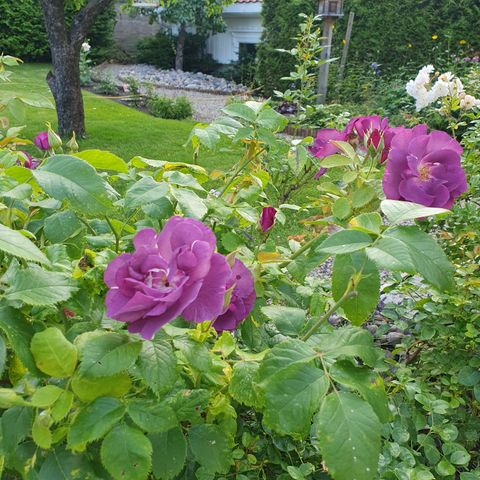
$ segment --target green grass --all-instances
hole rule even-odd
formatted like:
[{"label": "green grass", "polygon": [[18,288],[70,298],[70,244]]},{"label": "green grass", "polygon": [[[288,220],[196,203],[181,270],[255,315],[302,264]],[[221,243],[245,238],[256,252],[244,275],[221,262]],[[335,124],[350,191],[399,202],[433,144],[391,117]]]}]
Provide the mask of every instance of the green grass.
[{"label": "green grass", "polygon": [[[187,140],[190,132],[195,123],[191,120],[180,121],[159,119],[100,96],[83,91],[86,119],[87,136],[79,142],[81,149],[99,149],[111,151],[128,161],[136,155],[159,160],[192,162],[192,150],[183,146]],[[18,92],[38,93],[52,98],[45,79],[50,66],[43,64],[25,64],[17,67],[12,67],[12,82],[1,86],[2,89]],[[25,123],[27,127],[24,131],[24,137],[32,139],[38,131],[45,130],[45,122],[50,121],[55,128],[56,122],[56,114],[54,110],[28,108]],[[203,151],[199,160],[201,165],[210,169],[225,169],[231,166],[238,157],[235,152],[222,149],[222,153]]]}]

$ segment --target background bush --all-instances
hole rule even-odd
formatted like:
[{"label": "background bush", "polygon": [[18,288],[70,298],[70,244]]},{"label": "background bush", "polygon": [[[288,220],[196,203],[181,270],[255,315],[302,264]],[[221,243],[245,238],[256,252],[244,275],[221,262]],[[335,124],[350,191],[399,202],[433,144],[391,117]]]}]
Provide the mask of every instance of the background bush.
[{"label": "background bush", "polygon": [[180,120],[191,117],[193,112],[191,103],[187,98],[182,96],[175,99],[159,96],[155,96],[148,98],[147,107],[149,111],[153,116],[168,119]]},{"label": "background bush", "polygon": [[[155,36],[145,38],[140,41],[137,46],[137,62],[150,64],[162,69],[169,69],[174,68],[175,62],[175,56],[176,36],[175,36],[160,30]],[[184,70],[196,72],[211,73],[219,66],[213,59],[212,56],[206,53],[206,36],[197,34],[188,34],[185,42],[184,59]]]},{"label": "background bush", "polygon": [[275,50],[280,48],[287,49],[293,48],[296,42],[293,38],[297,33],[301,22],[300,13],[313,14],[317,4],[317,0],[264,0],[262,13],[264,28],[262,42],[259,46],[258,51],[257,81],[262,88],[265,95],[270,96],[275,89],[283,90],[287,83],[280,79],[289,74],[293,67],[293,58],[289,55]]},{"label": "background bush", "polygon": [[[50,50],[44,25],[42,12],[37,0],[0,0],[0,51],[30,61],[48,61],[50,57]],[[90,57],[95,61],[102,61],[110,56],[110,51],[114,48],[113,32],[116,20],[116,13],[113,4],[99,16],[88,37],[92,47]],[[67,16],[71,16],[72,12],[67,12]]]}]

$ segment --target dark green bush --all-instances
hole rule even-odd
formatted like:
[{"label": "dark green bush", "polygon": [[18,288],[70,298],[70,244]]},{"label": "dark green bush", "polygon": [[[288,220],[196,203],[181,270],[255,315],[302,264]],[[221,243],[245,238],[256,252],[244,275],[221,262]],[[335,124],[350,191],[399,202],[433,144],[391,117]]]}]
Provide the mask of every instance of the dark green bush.
[{"label": "dark green bush", "polygon": [[153,116],[168,119],[180,120],[191,117],[193,112],[191,102],[185,97],[178,97],[175,99],[159,96],[155,96],[148,98],[147,107],[149,111]]},{"label": "dark green bush", "polygon": [[[150,64],[162,69],[169,69],[174,68],[175,60],[175,53],[176,37],[166,32],[160,31],[154,36],[145,38],[140,41],[137,46],[137,62]],[[217,64],[210,55],[205,53],[206,37],[202,35],[194,34],[188,34],[186,39],[184,53],[184,69],[188,71],[208,73],[212,73],[217,68]]]},{"label": "dark green bush", "polygon": [[[50,59],[50,50],[44,26],[42,11],[37,0],[0,0],[0,51],[29,61],[45,61]],[[116,14],[113,4],[99,16],[88,37],[92,46],[90,57],[96,62],[101,61],[109,57],[110,50],[114,45],[113,36]],[[67,13],[68,19],[73,15],[73,10]]]},{"label": "dark green bush", "polygon": [[289,49],[294,47],[295,43],[294,37],[298,32],[302,20],[299,16],[300,13],[310,14],[314,13],[318,2],[314,0],[264,0],[262,13],[264,28],[262,42],[259,46],[258,51],[257,82],[262,88],[265,95],[270,96],[274,90],[283,90],[288,86],[281,78],[288,75],[293,68],[293,59],[290,55],[279,52],[275,49]]},{"label": "dark green bush", "polygon": [[[345,0],[345,12],[355,11],[355,18],[349,52],[349,64],[356,63],[369,66],[372,62],[379,63],[384,74],[397,76],[397,69],[410,65],[410,71],[415,71],[424,64],[433,63],[438,69],[449,68],[455,55],[462,58],[480,50],[480,3],[476,0],[381,0]],[[334,56],[340,56],[348,15],[346,15],[336,23],[333,47]]]}]

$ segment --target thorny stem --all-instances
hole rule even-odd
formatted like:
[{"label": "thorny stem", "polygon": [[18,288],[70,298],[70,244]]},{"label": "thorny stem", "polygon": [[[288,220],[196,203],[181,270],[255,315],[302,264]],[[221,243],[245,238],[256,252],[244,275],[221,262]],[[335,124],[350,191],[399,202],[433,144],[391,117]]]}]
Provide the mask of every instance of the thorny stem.
[{"label": "thorny stem", "polygon": [[119,253],[119,251],[120,237],[118,233],[111,222],[111,221],[106,215],[105,218],[115,238],[115,249],[116,253]]}]

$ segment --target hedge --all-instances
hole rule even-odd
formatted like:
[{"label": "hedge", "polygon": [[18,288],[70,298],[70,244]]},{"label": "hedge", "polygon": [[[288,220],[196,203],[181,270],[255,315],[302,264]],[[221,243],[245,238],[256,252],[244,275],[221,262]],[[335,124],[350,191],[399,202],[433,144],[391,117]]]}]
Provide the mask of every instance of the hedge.
[{"label": "hedge", "polygon": [[[0,0],[0,51],[29,61],[47,61],[50,57],[50,52],[48,41],[43,22],[43,16],[38,0]],[[107,56],[109,50],[113,45],[113,31],[115,24],[116,13],[113,4],[101,14],[94,25],[88,37],[92,45],[92,59],[101,60]],[[68,12],[69,18],[74,12]]]}]

